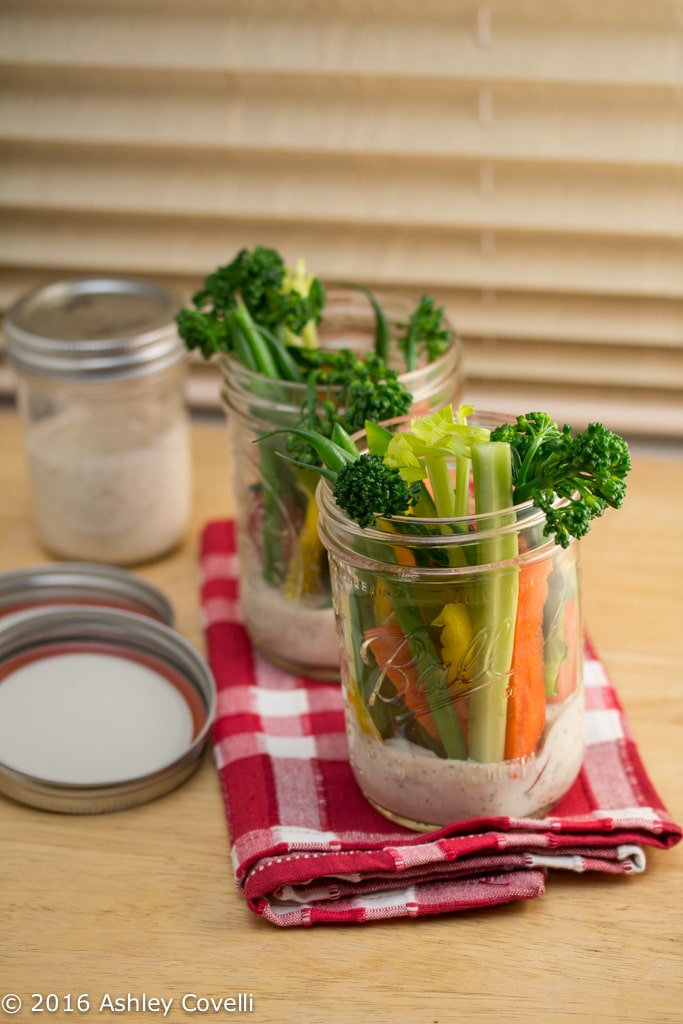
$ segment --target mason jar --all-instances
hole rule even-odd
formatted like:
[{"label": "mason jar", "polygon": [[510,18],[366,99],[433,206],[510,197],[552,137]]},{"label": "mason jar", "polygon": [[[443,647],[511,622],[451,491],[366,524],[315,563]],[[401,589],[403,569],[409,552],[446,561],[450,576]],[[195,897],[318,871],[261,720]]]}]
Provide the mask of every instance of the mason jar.
[{"label": "mason jar", "polygon": [[[256,650],[271,662],[295,674],[332,681],[340,678],[339,655],[330,588],[327,556],[318,536],[315,490],[319,474],[298,467],[280,456],[286,453],[287,435],[281,433],[257,444],[255,440],[269,431],[297,426],[306,396],[306,384],[277,381],[250,371],[230,355],[221,358],[223,404],[230,429],[235,496],[240,601],[245,627]],[[371,305],[362,293],[349,290],[328,291],[324,317],[318,328],[321,348],[331,350],[346,348],[361,356],[374,348],[375,319]],[[454,332],[447,350],[432,363],[420,362],[415,370],[398,375],[412,397],[412,413],[425,414],[460,399],[464,383],[462,345]],[[406,322],[414,305],[405,298],[377,296],[392,327],[393,337],[387,362],[391,368],[401,369],[400,353],[395,343],[399,323]]]},{"label": "mason jar", "polygon": [[188,523],[191,495],[189,424],[184,398],[186,350],[177,333],[173,319],[182,302],[172,292],[149,283],[113,278],[87,278],[54,283],[23,296],[9,311],[6,322],[7,356],[15,371],[33,516],[38,540],[52,557],[126,565],[163,555],[181,541]]},{"label": "mason jar", "polygon": [[[545,535],[545,514],[530,502],[492,513],[466,515],[451,520],[398,516],[363,530],[336,506],[328,480],[319,481],[320,535],[327,551],[337,624],[351,766],[363,794],[385,816],[412,829],[425,830],[472,818],[504,816],[519,818],[543,816],[565,795],[579,774],[584,752],[584,696],[578,542],[563,549]],[[497,426],[494,416],[483,417],[484,425]]]}]

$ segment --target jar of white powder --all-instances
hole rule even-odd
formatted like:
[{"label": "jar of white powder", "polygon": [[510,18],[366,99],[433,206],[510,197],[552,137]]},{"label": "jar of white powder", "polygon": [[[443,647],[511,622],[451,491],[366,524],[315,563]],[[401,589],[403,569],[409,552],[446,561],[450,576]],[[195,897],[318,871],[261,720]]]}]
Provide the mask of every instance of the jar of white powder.
[{"label": "jar of white powder", "polygon": [[115,278],[86,278],[50,284],[23,297],[10,310],[6,319],[7,356],[15,371],[35,525],[39,541],[52,556],[124,565],[138,563],[162,555],[181,542],[189,517],[191,481],[188,419],[184,399],[186,349],[177,334],[174,317],[182,302],[174,293],[151,283]]}]

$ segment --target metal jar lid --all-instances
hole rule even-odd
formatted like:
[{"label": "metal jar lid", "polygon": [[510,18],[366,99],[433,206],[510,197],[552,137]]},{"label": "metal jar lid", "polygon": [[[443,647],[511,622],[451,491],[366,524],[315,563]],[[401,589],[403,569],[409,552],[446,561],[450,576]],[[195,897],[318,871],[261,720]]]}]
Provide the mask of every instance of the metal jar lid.
[{"label": "metal jar lid", "polygon": [[0,792],[13,799],[38,808],[65,813],[96,813],[133,807],[166,794],[186,780],[196,768],[209,739],[216,706],[216,685],[207,663],[175,630],[143,616],[110,608],[54,607],[17,613],[0,621]]},{"label": "metal jar lid", "polygon": [[51,283],[22,296],[8,311],[5,322],[7,357],[15,369],[36,376],[54,379],[103,379],[135,375],[166,367],[186,357],[186,349],[178,334],[174,318],[183,303],[174,292],[153,283],[121,278],[93,277]]},{"label": "metal jar lid", "polygon": [[7,615],[32,608],[60,605],[108,606],[147,616],[169,626],[174,626],[174,609],[163,592],[139,576],[117,567],[85,562],[52,562],[42,565],[28,567],[0,574],[0,620]]}]

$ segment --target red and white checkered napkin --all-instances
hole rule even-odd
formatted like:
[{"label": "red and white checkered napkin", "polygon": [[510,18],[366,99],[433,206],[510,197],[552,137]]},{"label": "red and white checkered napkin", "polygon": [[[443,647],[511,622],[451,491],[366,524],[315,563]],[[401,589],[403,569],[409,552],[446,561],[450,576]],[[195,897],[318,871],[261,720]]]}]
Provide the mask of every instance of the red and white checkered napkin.
[{"label": "red and white checkered napkin", "polygon": [[392,824],[372,808],[359,791],[349,767],[340,685],[294,677],[268,664],[253,653],[239,617],[233,523],[220,521],[207,524],[202,539],[202,603],[209,658],[219,691],[214,747],[231,839],[236,882],[253,911],[281,927],[324,922],[361,922],[405,916],[415,917],[533,898],[543,894],[548,867],[630,874],[645,870],[644,846],[671,847],[681,839],[681,829],[672,821],[647,776],[615,693],[595,652],[586,647],[587,750],[580,778],[552,816],[541,820],[476,819],[421,835]]}]

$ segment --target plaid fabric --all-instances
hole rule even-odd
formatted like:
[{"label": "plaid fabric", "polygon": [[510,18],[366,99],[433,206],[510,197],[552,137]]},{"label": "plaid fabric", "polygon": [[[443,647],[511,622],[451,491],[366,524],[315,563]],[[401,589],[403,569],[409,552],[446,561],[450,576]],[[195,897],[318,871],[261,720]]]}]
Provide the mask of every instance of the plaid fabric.
[{"label": "plaid fabric", "polygon": [[201,595],[208,654],[219,692],[214,748],[231,840],[235,879],[251,910],[279,926],[308,925],[321,922],[363,922],[394,917],[416,917],[542,896],[548,868],[632,874],[645,870],[644,845],[668,849],[679,841],[682,833],[663,806],[643,766],[615,692],[594,650],[587,643],[585,661],[587,707],[585,760],[578,781],[550,818],[518,820],[502,817],[466,821],[424,835],[390,823],[370,806],[358,789],[349,765],[340,685],[295,677],[270,665],[253,653],[240,619],[233,523],[219,520],[205,526],[201,554]]}]

